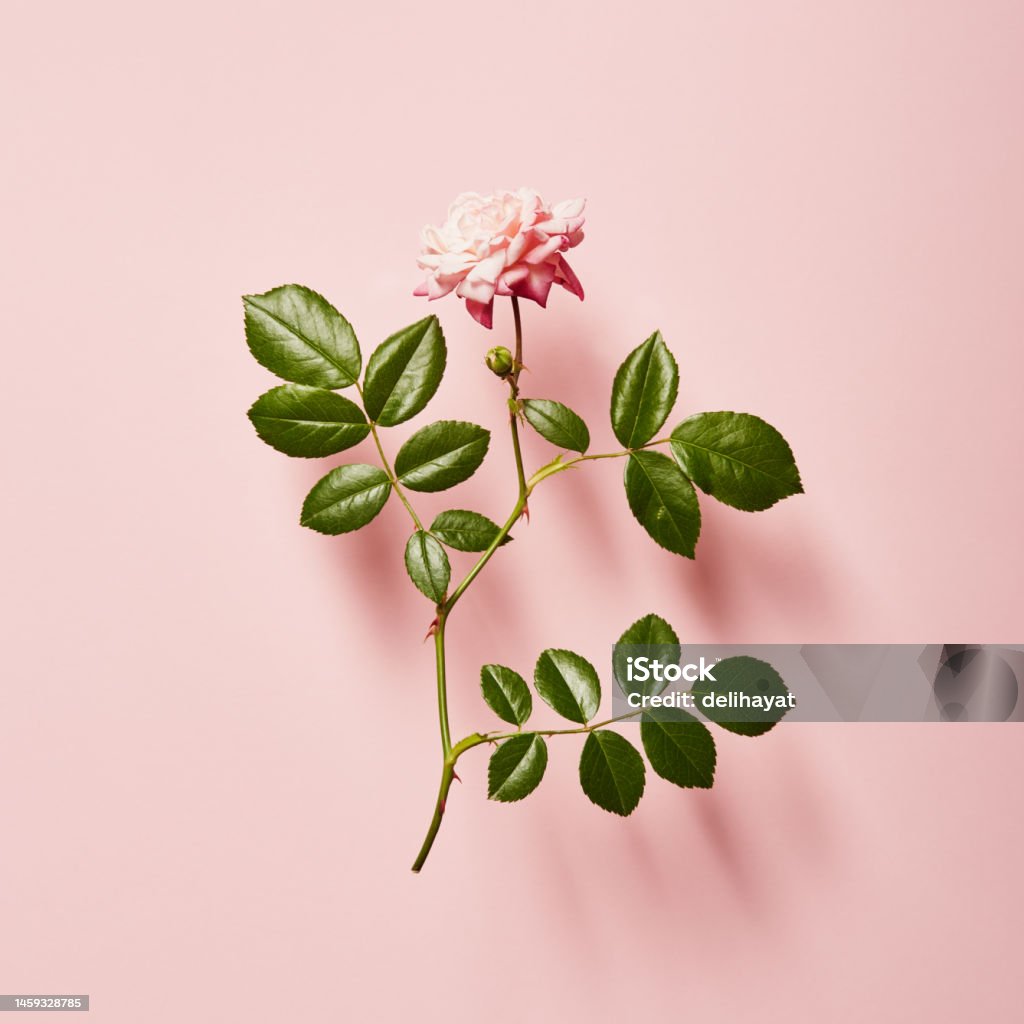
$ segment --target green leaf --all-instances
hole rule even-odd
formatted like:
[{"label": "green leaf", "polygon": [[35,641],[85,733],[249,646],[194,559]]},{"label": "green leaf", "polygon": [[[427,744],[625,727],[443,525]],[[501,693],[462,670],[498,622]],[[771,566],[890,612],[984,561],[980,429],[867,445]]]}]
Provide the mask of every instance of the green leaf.
[{"label": "green leaf", "polygon": [[361,355],[357,339],[349,322],[323,297],[306,287],[292,284],[279,287],[258,295],[243,296],[246,337],[250,350],[257,361],[281,378],[297,383],[333,389],[350,386],[357,380],[361,369]]},{"label": "green leaf", "polygon": [[653,769],[662,778],[684,788],[712,788],[716,763],[715,741],[706,726],[681,709],[662,709],[643,715],[640,728],[643,746]]},{"label": "green leaf", "polygon": [[668,622],[655,614],[649,614],[635,622],[621,635],[613,651],[613,675],[620,689],[627,697],[634,692],[644,695],[660,694],[668,684],[667,679],[655,680],[652,673],[648,679],[629,681],[627,659],[643,657],[660,660],[663,665],[678,664],[681,658],[681,650],[678,636]]},{"label": "green leaf", "polygon": [[424,531],[416,530],[409,539],[405,552],[405,562],[408,574],[417,588],[437,605],[444,601],[450,580],[451,572],[448,558],[440,543]]},{"label": "green leaf", "polygon": [[488,448],[490,436],[489,431],[472,423],[457,421],[437,421],[415,432],[400,449],[395,460],[395,471],[402,484],[413,490],[427,492],[441,491],[462,482],[470,477],[482,463]]},{"label": "green leaf", "polygon": [[272,389],[260,397],[247,412],[261,440],[277,450],[294,457],[317,458],[338,453],[360,442],[368,435],[370,428],[362,411],[349,399],[328,390],[295,384],[287,384]]},{"label": "green leaf", "polygon": [[437,391],[446,366],[446,348],[443,334],[436,316],[431,315],[390,336],[369,357],[363,391],[365,408],[370,419],[384,426],[394,426],[411,418],[422,410]]},{"label": "green leaf", "polygon": [[667,419],[677,397],[679,375],[675,359],[665,344],[659,331],[655,332],[628,356],[617,371],[613,385],[611,409],[612,426],[616,437],[625,448],[637,448],[651,440]]},{"label": "green leaf", "polygon": [[668,457],[659,453],[647,451],[630,454],[623,477],[628,501],[633,514],[657,544],[673,552],[693,559],[700,530],[700,511],[694,487],[675,463]]},{"label": "green leaf", "polygon": [[645,767],[641,756],[632,744],[618,733],[607,730],[597,730],[589,734],[581,755],[579,770],[581,786],[588,797],[602,809],[627,817],[637,806],[645,788]]},{"label": "green leaf", "polygon": [[596,715],[600,704],[601,692],[600,682],[596,670],[586,659],[571,651],[560,649],[550,649],[543,651],[535,665],[534,683],[540,697],[559,714],[574,722],[585,724]]},{"label": "green leaf", "polygon": [[[747,656],[737,656],[719,661],[712,669],[713,680],[706,679],[698,681],[691,690],[697,699],[697,709],[707,718],[731,732],[747,736],[759,736],[770,730],[786,714],[789,691],[778,672],[767,662]],[[752,698],[759,697],[764,704],[770,699],[772,707],[767,710],[755,708],[719,706],[719,697],[726,703],[730,700],[730,694],[744,694]],[[731,698],[737,703],[740,698]],[[778,707],[781,699],[784,706]]]},{"label": "green leaf", "polygon": [[499,745],[490,759],[488,770],[488,795],[490,799],[505,802],[514,802],[523,799],[536,789],[544,775],[548,758],[547,747],[543,738],[539,734],[528,733],[510,738]]},{"label": "green leaf", "polygon": [[589,431],[584,421],[571,409],[557,401],[538,399],[525,399],[522,403],[523,414],[532,427],[545,439],[560,448],[585,453],[590,443]]},{"label": "green leaf", "polygon": [[484,699],[491,708],[502,720],[521,727],[528,719],[532,711],[532,698],[524,678],[513,670],[504,666],[493,664],[483,665],[481,672],[481,686]]},{"label": "green leaf", "polygon": [[384,470],[371,465],[355,464],[338,467],[325,476],[312,488],[302,507],[301,524],[322,533],[336,535],[356,530],[370,522],[382,510],[392,487]]},{"label": "green leaf", "polygon": [[[440,513],[434,520],[429,531],[443,543],[456,550],[468,552],[481,552],[486,550],[500,531],[500,527],[485,516],[475,512],[466,510],[451,510]],[[500,547],[512,540],[511,536],[506,535],[501,542]]]},{"label": "green leaf", "polygon": [[695,415],[680,423],[672,433],[672,450],[684,471],[701,490],[728,505],[744,511],[759,511],[769,508],[779,500],[804,491],[791,448],[782,435],[768,423],[753,415],[729,412],[709,412]]}]

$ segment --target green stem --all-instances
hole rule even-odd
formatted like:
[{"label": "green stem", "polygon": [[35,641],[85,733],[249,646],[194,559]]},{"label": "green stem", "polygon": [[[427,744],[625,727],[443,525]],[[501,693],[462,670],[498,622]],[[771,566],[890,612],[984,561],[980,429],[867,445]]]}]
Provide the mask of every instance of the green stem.
[{"label": "green stem", "polygon": [[447,798],[454,776],[454,764],[446,759],[444,763],[440,787],[435,809],[426,835],[420,850],[412,867],[413,873],[418,873],[422,868],[429,854],[440,828],[446,806]]},{"label": "green stem", "polygon": [[[512,302],[515,330],[515,352],[513,369],[507,379],[510,387],[510,428],[518,482],[518,496],[511,513],[493,540],[459,584],[439,606],[434,629],[438,707],[443,756],[442,775],[434,811],[428,830],[412,870],[418,874],[427,858],[441,826],[451,784],[455,776],[455,765],[462,754],[476,746],[509,738],[517,734],[472,734],[452,746],[448,712],[445,655],[445,627],[451,611],[483,569],[524,512],[534,487],[549,476],[582,462],[628,456],[632,449],[611,453],[578,456],[563,463],[561,455],[527,480],[525,473],[518,429],[519,375],[522,369],[522,350],[523,344],[521,316],[517,298],[513,295]],[[547,736],[588,733],[614,722],[634,717],[642,712],[638,711],[575,729],[538,730],[539,734]],[[418,528],[423,528],[402,492],[381,448],[374,425],[370,425],[385,469]],[[662,438],[640,447],[647,448],[670,442],[671,438]]]},{"label": "green stem", "polygon": [[[573,735],[589,733],[618,722],[634,718],[643,713],[643,708],[634,711],[576,728],[567,729],[527,730],[528,732],[543,736]],[[494,743],[523,735],[522,730],[514,732],[500,733],[473,734],[465,738],[453,747],[454,758],[453,765],[460,755],[468,750],[485,743]]]},{"label": "green stem", "polygon": [[[510,427],[517,474],[518,496],[512,513],[491,543],[454,591],[439,605],[434,634],[435,643],[438,709],[443,755],[442,776],[434,812],[425,839],[411,870],[418,873],[426,861],[441,825],[457,759],[467,747],[464,740],[454,751],[451,744],[447,699],[445,655],[445,627],[449,614],[462,595],[481,571],[513,527],[525,508],[530,491],[526,479],[518,430],[518,381],[522,366],[522,329],[521,316],[517,298],[513,296],[512,303],[515,328],[515,352],[513,369],[508,378],[510,389]],[[398,486],[378,442],[378,450],[394,486],[420,529],[419,522]],[[371,431],[376,439],[375,429],[371,423]]]},{"label": "green stem", "polygon": [[[444,760],[440,788],[434,812],[425,838],[418,855],[412,867],[413,872],[419,873],[426,860],[440,828],[445,810],[449,791],[455,775],[455,766],[462,754],[475,747],[512,738],[523,734],[520,732],[498,734],[494,733],[486,734],[474,733],[464,738],[448,751]],[[639,710],[573,729],[531,730],[536,734],[546,736],[586,734],[614,723],[636,717],[643,712]]]},{"label": "green stem", "polygon": [[527,496],[526,480],[518,428],[519,410],[518,406],[519,386],[519,378],[522,368],[522,327],[520,310],[517,296],[511,296],[515,331],[515,349],[513,369],[508,378],[510,389],[510,427],[517,472],[520,500],[525,503]]},{"label": "green stem", "polygon": [[[395,492],[408,512],[417,530],[423,531],[424,527],[400,485],[397,477],[390,463],[385,454],[377,429],[376,423],[369,421],[370,431],[374,441],[384,469]],[[362,399],[362,388],[357,384],[357,389]]]},{"label": "green stem", "polygon": [[445,648],[445,628],[447,616],[447,610],[440,605],[434,634],[436,663],[438,709],[443,757],[447,760],[451,752],[450,728],[447,705]]}]

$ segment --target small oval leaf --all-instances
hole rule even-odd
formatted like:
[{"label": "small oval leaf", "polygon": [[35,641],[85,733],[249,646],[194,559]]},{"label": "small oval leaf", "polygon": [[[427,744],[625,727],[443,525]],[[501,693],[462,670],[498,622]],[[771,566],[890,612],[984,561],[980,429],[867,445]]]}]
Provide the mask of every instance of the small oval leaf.
[{"label": "small oval leaf", "polygon": [[643,657],[659,660],[663,665],[678,664],[681,658],[681,650],[678,637],[671,625],[664,619],[652,613],[634,622],[620,637],[613,650],[613,674],[619,688],[627,697],[634,692],[644,695],[655,695],[660,693],[669,685],[663,674],[661,680],[656,680],[652,671],[647,679],[630,679],[628,657],[634,659]]},{"label": "small oval leaf", "polygon": [[390,493],[391,484],[383,470],[372,465],[357,464],[337,467],[315,484],[302,506],[301,524],[322,533],[336,535],[356,530],[370,522],[382,509]]},{"label": "small oval leaf", "polygon": [[409,575],[415,586],[428,598],[436,604],[440,604],[444,601],[450,580],[451,573],[449,560],[441,544],[427,533],[418,530],[410,537],[405,550],[405,564]]},{"label": "small oval leaf", "polygon": [[349,399],[328,390],[297,384],[286,384],[270,390],[260,397],[247,412],[260,439],[277,450],[292,457],[317,458],[339,453],[362,441],[369,434],[370,428],[361,409]]},{"label": "small oval leaf", "polygon": [[556,401],[540,399],[525,399],[522,403],[523,414],[529,424],[543,437],[551,443],[561,448],[581,453],[585,453],[590,443],[589,431],[584,421],[573,410]]},{"label": "small oval leaf", "polygon": [[634,810],[643,794],[645,786],[645,767],[642,757],[633,745],[618,733],[608,730],[597,730],[589,734],[581,755],[579,771],[581,785],[586,795],[597,805],[605,810],[626,817]]},{"label": "small oval leaf", "polygon": [[395,471],[402,484],[413,490],[425,492],[435,492],[449,488],[469,478],[481,464],[487,452],[490,436],[487,430],[472,423],[457,421],[437,421],[415,432],[399,450],[395,462]]},{"label": "small oval leaf", "polygon": [[624,480],[628,502],[635,517],[656,543],[674,553],[693,558],[700,530],[700,511],[694,487],[676,464],[668,457],[659,453],[647,451],[633,453],[628,457]]},{"label": "small oval leaf", "polygon": [[642,744],[654,771],[661,777],[683,788],[709,788],[713,786],[716,763],[716,750],[713,737],[705,725],[681,709],[662,709],[643,716],[640,725]]},{"label": "small oval leaf", "polygon": [[[759,736],[773,728],[787,713],[790,692],[778,672],[767,662],[747,656],[736,656],[719,661],[712,669],[713,679],[704,678],[694,684],[691,691],[697,699],[697,709],[702,715],[730,732],[746,736]],[[728,707],[730,703],[739,705],[742,699],[732,694],[759,699],[759,707],[736,706]]]},{"label": "small oval leaf", "polygon": [[563,717],[580,724],[585,724],[595,716],[600,705],[601,691],[599,678],[595,669],[586,659],[571,651],[560,649],[549,649],[542,652],[536,664],[534,676],[534,683],[538,693],[545,702]]},{"label": "small oval leaf", "polygon": [[611,411],[612,426],[617,439],[625,448],[637,448],[651,440],[664,423],[676,401],[679,377],[676,361],[665,344],[659,331],[655,331],[649,338],[629,354],[618,370],[613,385]]},{"label": "small oval leaf", "polygon": [[369,418],[382,426],[394,426],[412,418],[424,408],[436,392],[444,373],[446,362],[446,348],[443,333],[436,316],[431,315],[390,336],[370,355],[363,390],[364,404]]},{"label": "small oval leaf", "polygon": [[[434,520],[429,531],[443,543],[456,550],[467,552],[481,552],[487,549],[500,532],[500,527],[488,518],[476,512],[465,510],[448,510],[440,513]],[[500,547],[512,540],[512,536],[506,535],[501,542]]]},{"label": "small oval leaf", "polygon": [[532,711],[532,698],[524,678],[513,670],[504,666],[493,664],[483,665],[481,672],[481,686],[484,699],[494,712],[504,721],[519,726],[523,725],[528,719]]},{"label": "small oval leaf", "polygon": [[546,742],[540,735],[528,733],[507,740],[500,744],[490,759],[488,770],[488,798],[503,802],[514,802],[523,799],[536,789],[544,775],[548,758]]},{"label": "small oval leaf", "polygon": [[684,471],[701,490],[728,505],[744,511],[760,511],[768,508],[780,500],[803,491],[801,479],[791,448],[783,436],[767,422],[753,415],[730,412],[709,412],[695,415],[680,423],[672,432],[671,449]]},{"label": "small oval leaf", "polygon": [[261,294],[243,296],[247,344],[257,361],[281,378],[297,383],[333,389],[350,386],[357,380],[361,369],[361,355],[357,339],[349,322],[321,295],[304,286],[289,284]]}]

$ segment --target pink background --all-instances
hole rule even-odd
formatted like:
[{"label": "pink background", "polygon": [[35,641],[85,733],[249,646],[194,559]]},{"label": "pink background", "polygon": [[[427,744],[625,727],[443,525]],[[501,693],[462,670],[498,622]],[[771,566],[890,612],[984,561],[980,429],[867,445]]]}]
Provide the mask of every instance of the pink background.
[{"label": "pink background", "polygon": [[[589,294],[526,309],[528,389],[578,407],[607,451],[610,376],[626,351],[659,326],[682,362],[679,412],[731,407],[761,413],[793,440],[808,493],[757,517],[708,504],[696,564],[656,550],[628,515],[615,462],[588,467],[537,492],[533,517],[451,620],[454,731],[490,725],[475,682],[481,661],[504,660],[526,672],[543,646],[570,645],[600,664],[623,627],[650,609],[670,617],[686,639],[739,641],[1022,641],[1021,452],[1024,8],[1015,2],[351,4],[7,2],[3,34],[4,537],[0,742],[0,992],[90,992],[98,1022],[565,1020],[950,1021],[1019,1019],[1023,736],[1017,727],[789,727],[759,741],[723,737],[715,791],[686,794],[657,779],[628,823],[598,811],[577,791],[575,741],[553,743],[548,777],[530,801],[510,808],[485,801],[485,753],[467,755],[435,853],[420,878],[407,871],[428,820],[439,768],[426,607],[400,566],[407,524],[396,501],[361,536],[329,540],[296,526],[300,499],[330,463],[293,462],[258,443],[243,412],[273,382],[244,349],[239,295],[296,279],[326,292],[353,321],[366,348],[427,310],[411,295],[418,230],[462,190],[531,184],[551,199],[588,196],[588,237],[572,261]],[[420,499],[425,515],[455,503],[502,518],[513,499],[500,388],[480,364],[485,347],[510,338],[507,308],[490,335],[450,299],[435,305],[450,343],[450,370],[428,415],[391,433],[391,446],[433,415],[472,418],[497,431],[492,457],[464,491]],[[551,451],[531,437],[527,461],[538,465]]]}]

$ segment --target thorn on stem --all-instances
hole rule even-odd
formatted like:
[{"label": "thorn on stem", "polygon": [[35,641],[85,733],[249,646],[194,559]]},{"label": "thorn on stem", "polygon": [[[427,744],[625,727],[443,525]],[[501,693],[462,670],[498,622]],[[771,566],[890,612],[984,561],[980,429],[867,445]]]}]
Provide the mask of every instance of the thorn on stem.
[{"label": "thorn on stem", "polygon": [[530,513],[528,503],[524,503],[523,509],[520,516],[524,517],[528,525],[530,522]]},{"label": "thorn on stem", "polygon": [[458,774],[453,769],[452,773],[453,779],[460,782],[461,783],[462,781]]},{"label": "thorn on stem", "polygon": [[438,617],[435,617],[428,629],[423,640],[424,643],[433,636],[437,634],[439,623]]}]

